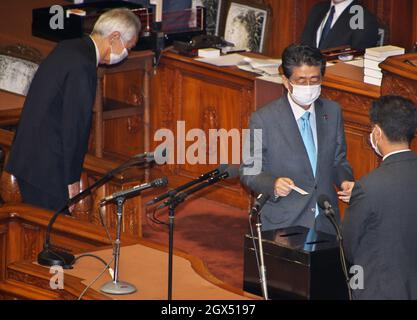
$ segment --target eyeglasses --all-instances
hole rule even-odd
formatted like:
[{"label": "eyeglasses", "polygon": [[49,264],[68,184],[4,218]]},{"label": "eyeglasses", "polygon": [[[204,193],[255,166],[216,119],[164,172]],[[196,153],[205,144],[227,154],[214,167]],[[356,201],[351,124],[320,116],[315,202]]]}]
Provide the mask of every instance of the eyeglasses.
[{"label": "eyeglasses", "polygon": [[317,85],[321,84],[322,80],[322,77],[315,77],[307,78],[302,77],[295,79],[291,79],[290,82],[296,85],[306,86],[311,85]]}]

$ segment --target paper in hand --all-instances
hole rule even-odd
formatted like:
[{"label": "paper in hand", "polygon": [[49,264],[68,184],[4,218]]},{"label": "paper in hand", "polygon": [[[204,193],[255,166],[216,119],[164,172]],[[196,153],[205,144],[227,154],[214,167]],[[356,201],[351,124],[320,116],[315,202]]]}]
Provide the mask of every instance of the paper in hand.
[{"label": "paper in hand", "polygon": [[296,186],[290,186],[291,189],[301,194],[302,195],[308,195],[309,193],[302,189]]}]

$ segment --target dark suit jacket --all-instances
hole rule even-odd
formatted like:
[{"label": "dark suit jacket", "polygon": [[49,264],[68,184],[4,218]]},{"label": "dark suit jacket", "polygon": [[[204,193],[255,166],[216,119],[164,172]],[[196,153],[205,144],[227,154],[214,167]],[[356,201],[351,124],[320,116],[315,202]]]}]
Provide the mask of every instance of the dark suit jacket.
[{"label": "dark suit jacket", "polygon": [[355,265],[360,265],[364,270],[364,290],[353,290],[355,299],[417,299],[417,156],[413,151],[390,156],[382,163],[380,167],[358,181],[355,185],[349,207],[345,214],[343,228],[344,244],[348,260]]},{"label": "dark suit jacket", "polygon": [[92,116],[92,108],[95,98],[97,77],[96,72],[96,54],[94,44],[88,36],[84,38],[64,41],[59,44],[40,65],[32,81],[24,106],[7,165],[6,170],[17,177],[53,195],[68,195],[67,185],[79,181],[87,148]]},{"label": "dark suit jacket", "polygon": [[[344,130],[341,109],[337,103],[324,99],[320,99],[315,102],[318,148],[318,155],[316,176],[314,177],[305,147],[287,96],[286,95],[280,99],[273,102],[253,113],[250,122],[250,130],[262,129],[262,140],[249,147],[247,138],[244,145],[243,160],[241,167],[241,182],[257,194],[265,193],[273,196],[275,182],[278,177],[287,177],[292,179],[296,185],[310,194],[305,196],[293,191],[286,197],[281,198],[278,202],[268,201],[262,209],[262,224],[263,230],[268,230],[298,225],[313,228],[315,221],[315,213],[311,210],[316,208],[317,198],[321,193],[330,196],[333,206],[337,208],[337,196],[334,185],[339,186],[345,180],[353,180],[352,170],[346,159],[346,148]],[[316,223],[317,229],[328,233],[334,233],[334,229],[322,212],[318,217]],[[246,170],[253,166],[253,160],[262,164],[261,174],[252,175]],[[247,149],[251,149],[250,154]]]},{"label": "dark suit jacket", "polygon": [[[350,21],[354,16],[349,11],[352,6],[356,5],[360,5],[360,1],[354,1],[341,15],[333,27],[324,41],[320,49],[332,48],[344,45],[350,45],[352,48],[360,50],[376,46],[378,39],[378,23],[376,17],[366,9],[364,11],[364,29],[352,30],[350,27]],[[317,32],[322,22],[330,8],[331,2],[329,1],[317,3],[311,10],[309,16],[304,28],[301,38],[301,44],[317,47],[316,38],[317,40]]]}]

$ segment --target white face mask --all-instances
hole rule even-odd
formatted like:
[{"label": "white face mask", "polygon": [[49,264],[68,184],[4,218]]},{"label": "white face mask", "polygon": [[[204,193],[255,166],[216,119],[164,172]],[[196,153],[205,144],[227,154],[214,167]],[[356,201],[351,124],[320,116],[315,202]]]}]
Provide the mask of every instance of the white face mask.
[{"label": "white face mask", "polygon": [[[383,156],[378,147],[378,145],[376,141],[374,142],[372,137],[373,135],[372,136],[374,129],[370,134],[370,140],[373,150],[374,148],[375,153],[381,157],[383,157]],[[380,128],[377,129],[381,130]]]},{"label": "white face mask", "polygon": [[111,45],[110,61],[109,63],[110,65],[119,63],[120,62],[125,59],[128,55],[128,52],[121,37],[119,38],[124,48],[122,52],[120,54],[116,54],[112,52],[112,47]]},{"label": "white face mask", "polygon": [[298,104],[302,106],[309,106],[316,101],[319,97],[321,93],[321,86],[320,84],[316,85],[311,85],[305,86],[301,85],[297,85],[290,83],[293,88],[293,92],[291,94],[292,99]]}]

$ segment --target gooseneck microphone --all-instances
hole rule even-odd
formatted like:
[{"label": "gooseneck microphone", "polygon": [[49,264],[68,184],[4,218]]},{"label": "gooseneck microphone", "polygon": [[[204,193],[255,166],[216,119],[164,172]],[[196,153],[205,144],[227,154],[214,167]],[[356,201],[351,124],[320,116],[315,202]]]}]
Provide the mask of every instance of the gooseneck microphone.
[{"label": "gooseneck microphone", "polygon": [[[138,165],[144,166],[154,161],[154,152],[145,152],[134,156],[110,171],[87,188],[67,201],[61,208],[54,213],[49,222],[45,233],[45,237],[42,251],[38,255],[37,259],[39,264],[45,266],[51,266],[58,265],[66,269],[72,268],[75,258],[73,255],[64,251],[53,248],[50,242],[50,238],[53,226],[57,218],[62,214],[68,210],[67,209],[92,193],[92,191],[100,187],[112,179],[117,174],[133,166]],[[166,150],[162,151],[166,153]]]},{"label": "gooseneck microphone", "polygon": [[222,173],[213,176],[206,181],[186,191],[180,193],[176,196],[171,198],[158,206],[157,209],[161,209],[168,206],[172,204],[178,204],[184,201],[187,197],[196,192],[206,187],[216,183],[222,180],[235,178],[239,176],[239,166],[235,166],[231,165],[226,167]]},{"label": "gooseneck microphone", "polygon": [[343,245],[343,240],[340,229],[336,221],[335,216],[335,212],[331,204],[329,197],[323,194],[318,197],[318,206],[324,210],[325,215],[330,221],[335,229],[337,235],[337,239],[339,244],[340,253],[340,257],[342,269],[345,277],[349,296],[349,300],[352,300],[352,296],[347,269],[346,258]]},{"label": "gooseneck microphone", "polygon": [[136,195],[140,192],[147,189],[157,187],[163,187],[167,185],[168,181],[167,177],[163,177],[161,178],[156,179],[153,181],[148,183],[144,183],[125,190],[120,191],[116,192],[111,195],[104,198],[100,201],[101,206],[102,205],[108,202],[113,201],[119,198],[119,197],[123,197],[128,198]]},{"label": "gooseneck microphone", "polygon": [[259,215],[263,207],[269,199],[271,195],[264,193],[260,194],[259,194],[255,200],[255,201],[252,207],[249,215],[251,216],[255,215]]},{"label": "gooseneck microphone", "polygon": [[225,171],[227,169],[228,165],[227,164],[223,164],[214,170],[208,172],[201,175],[197,178],[183,185],[179,186],[176,188],[170,190],[166,193],[156,197],[146,203],[147,206],[156,204],[157,203],[169,197],[173,197],[174,196],[178,193],[196,184],[206,180]]}]

